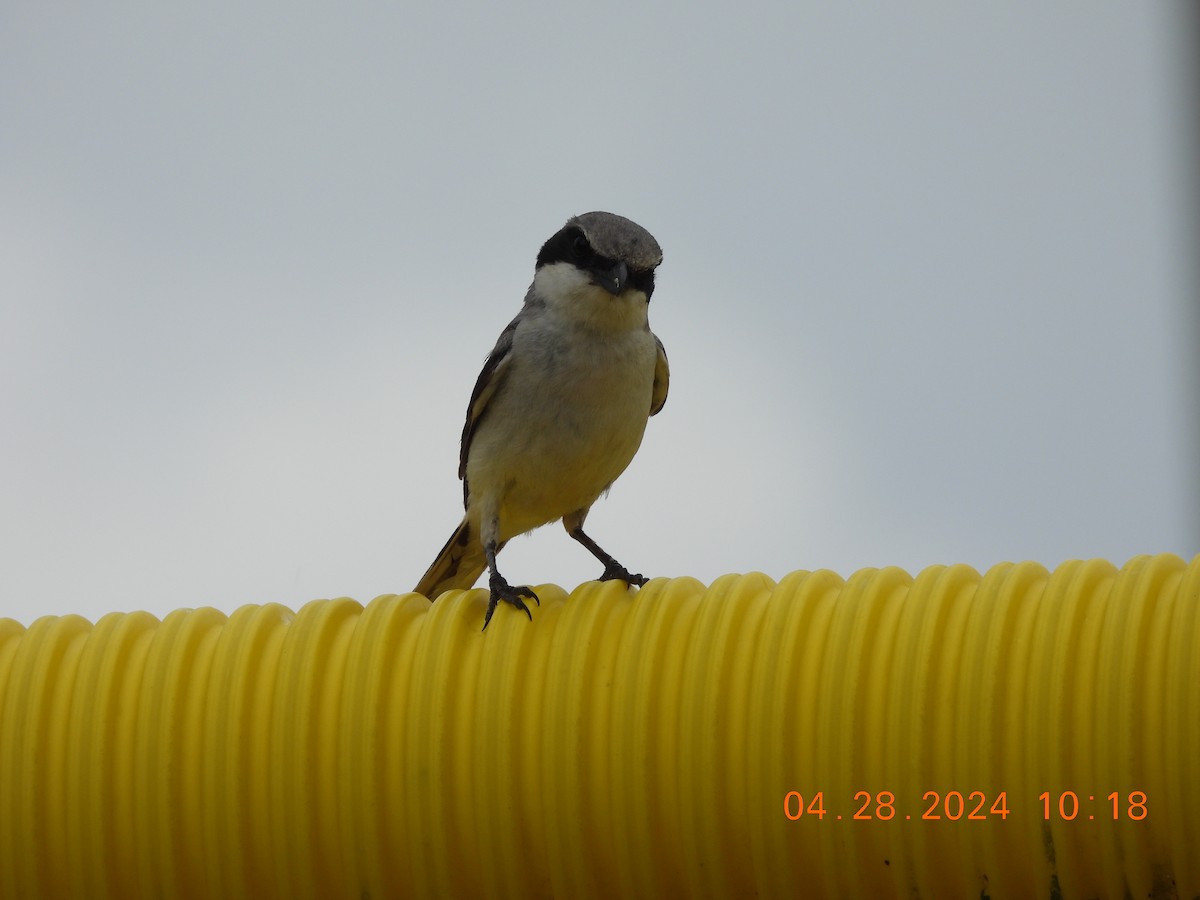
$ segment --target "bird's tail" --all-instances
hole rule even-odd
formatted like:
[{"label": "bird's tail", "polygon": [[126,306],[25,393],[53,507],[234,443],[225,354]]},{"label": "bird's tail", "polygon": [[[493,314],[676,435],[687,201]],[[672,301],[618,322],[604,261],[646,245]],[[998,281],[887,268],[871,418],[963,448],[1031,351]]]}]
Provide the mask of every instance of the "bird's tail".
[{"label": "bird's tail", "polygon": [[455,589],[470,589],[486,567],[486,560],[481,541],[472,532],[469,520],[464,518],[413,590],[433,600],[445,591]]}]

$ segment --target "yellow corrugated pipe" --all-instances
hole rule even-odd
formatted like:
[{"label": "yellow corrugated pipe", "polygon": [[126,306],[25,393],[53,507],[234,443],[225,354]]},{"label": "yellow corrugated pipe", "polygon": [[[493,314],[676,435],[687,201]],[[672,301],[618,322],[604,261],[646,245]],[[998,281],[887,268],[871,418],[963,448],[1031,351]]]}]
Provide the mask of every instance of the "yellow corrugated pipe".
[{"label": "yellow corrugated pipe", "polygon": [[997,565],[982,577],[966,566],[858,571],[847,581],[828,571],[722,577],[708,588],[689,578],[655,580],[637,592],[614,582],[584,584],[571,595],[545,585],[532,620],[504,608],[481,634],[485,592],[453,592],[432,605],[417,595],[312,602],[295,614],[277,605],[243,607],[229,617],[210,609],[106,615],[93,626],[79,617],[41,618],[28,629],[0,618],[0,897],[8,898],[720,897],[1194,897],[1200,894],[1200,560],[1139,556],[1119,570],[1106,561],[1068,562],[1051,573],[1035,563]]}]

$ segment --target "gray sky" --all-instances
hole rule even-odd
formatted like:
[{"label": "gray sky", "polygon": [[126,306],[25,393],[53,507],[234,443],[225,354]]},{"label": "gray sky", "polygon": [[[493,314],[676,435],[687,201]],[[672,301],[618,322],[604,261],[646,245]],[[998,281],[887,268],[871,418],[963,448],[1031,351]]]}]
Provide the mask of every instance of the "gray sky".
[{"label": "gray sky", "polygon": [[[573,213],[604,208],[638,220],[665,248],[650,319],[672,359],[672,392],[632,465],[588,519],[593,536],[633,570],[711,580],[726,572],[901,566],[1034,559],[1052,567],[1067,558],[1200,551],[1197,505],[1189,268],[1187,127],[1182,5],[1115,3],[745,5],[687,7],[536,5],[79,4],[74,8],[17,0],[0,13],[0,611],[27,624],[40,615],[238,605],[406,591],[415,583],[462,513],[456,449],[467,399],[484,355],[521,303],[539,245]],[[500,558],[510,581],[577,585],[600,567],[555,525],[512,543]]]}]

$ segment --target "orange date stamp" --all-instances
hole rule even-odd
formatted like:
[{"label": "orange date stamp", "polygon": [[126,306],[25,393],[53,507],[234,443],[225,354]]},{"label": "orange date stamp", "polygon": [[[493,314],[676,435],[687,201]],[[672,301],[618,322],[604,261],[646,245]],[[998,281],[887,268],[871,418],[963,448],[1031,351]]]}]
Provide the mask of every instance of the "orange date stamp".
[{"label": "orange date stamp", "polygon": [[1016,808],[1010,808],[1008,791],[1000,791],[991,795],[982,791],[925,791],[917,802],[903,803],[890,791],[856,791],[851,799],[843,804],[831,803],[827,808],[824,790],[807,795],[792,789],[783,796],[783,814],[788,821],[796,821],[805,818],[857,821],[972,821],[1007,820],[1010,815],[1040,812],[1044,821],[1141,821],[1148,816],[1148,798],[1144,791],[1112,791],[1106,795],[1065,790],[1057,793],[1044,791],[1033,801]]}]

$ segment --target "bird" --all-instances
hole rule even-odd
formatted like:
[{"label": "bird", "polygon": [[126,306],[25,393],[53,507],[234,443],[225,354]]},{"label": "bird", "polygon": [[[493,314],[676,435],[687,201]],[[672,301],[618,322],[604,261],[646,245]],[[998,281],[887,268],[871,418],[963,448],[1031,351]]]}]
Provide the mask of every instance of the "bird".
[{"label": "bird", "polygon": [[471,589],[485,569],[489,572],[489,595],[483,631],[501,601],[533,617],[524,599],[541,602],[529,585],[511,586],[497,568],[496,557],[510,539],[556,520],[605,567],[599,578],[643,586],[648,579],[625,568],[582,529],[589,510],[629,465],[641,444],[648,420],[663,409],[669,389],[669,365],[663,344],[649,328],[648,309],[662,252],[656,238],[634,221],[612,213],[595,211],[571,217],[538,251],[533,279],[520,311],[502,332],[485,361],[470,397],[460,443],[458,476],[463,482],[464,517],[413,591],[433,600],[449,589]]}]

